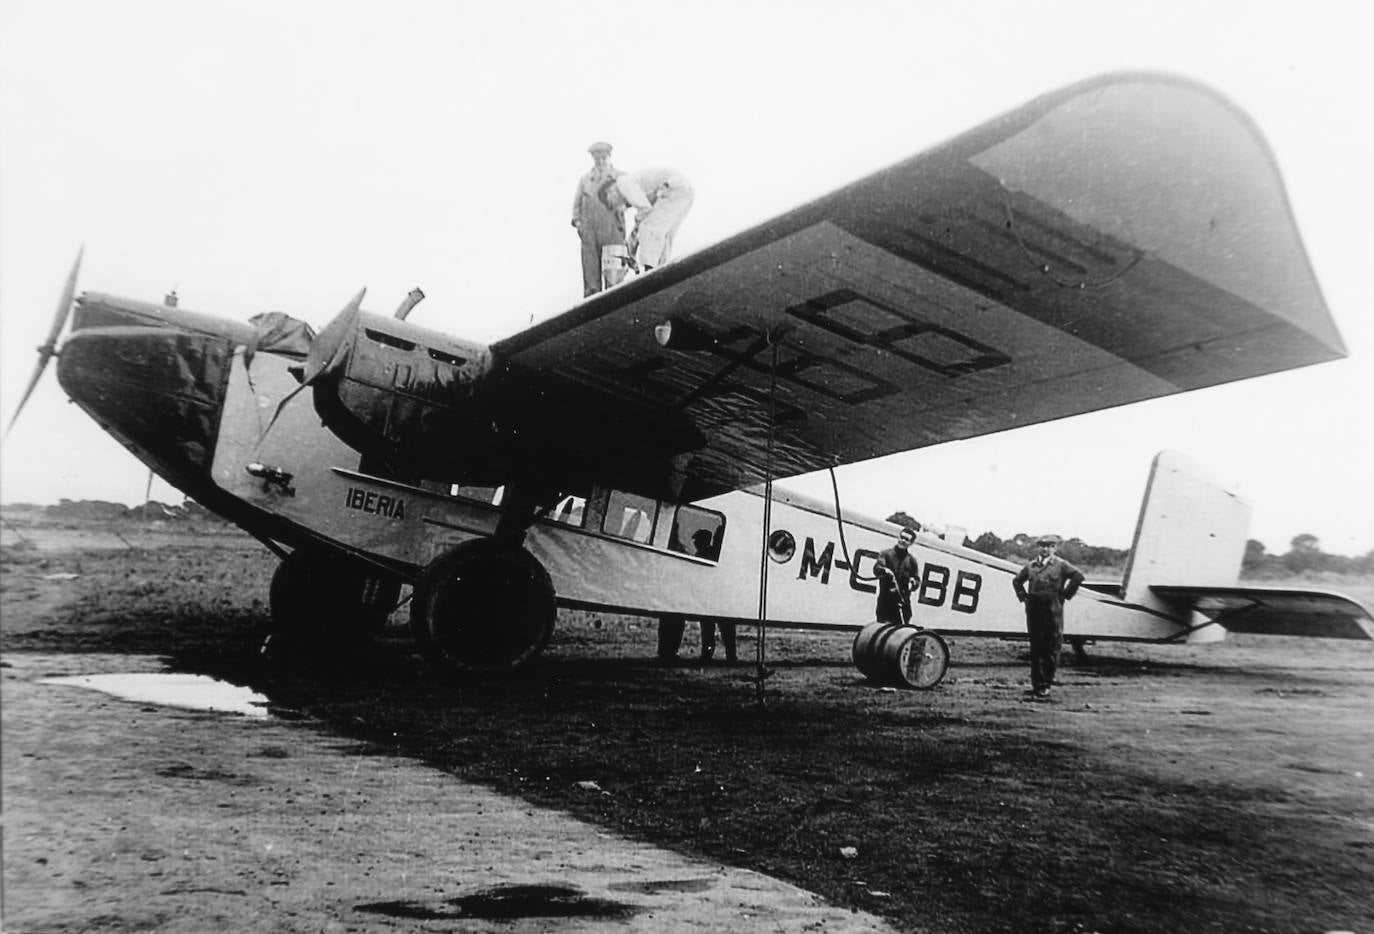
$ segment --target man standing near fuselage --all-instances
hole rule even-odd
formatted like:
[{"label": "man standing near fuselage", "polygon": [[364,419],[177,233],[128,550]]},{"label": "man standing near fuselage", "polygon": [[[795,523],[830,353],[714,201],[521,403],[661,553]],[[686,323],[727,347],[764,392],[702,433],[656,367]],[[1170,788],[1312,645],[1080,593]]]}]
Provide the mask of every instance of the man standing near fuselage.
[{"label": "man standing near fuselage", "polygon": [[878,579],[878,592],[875,610],[875,621],[901,625],[910,624],[911,615],[910,594],[919,579],[919,570],[917,562],[909,553],[910,545],[915,541],[915,532],[910,528],[902,528],[893,547],[881,552],[875,562],[875,574]]},{"label": "man standing near fuselage", "polygon": [[1059,538],[1048,535],[1038,539],[1039,555],[1023,567],[1012,582],[1019,601],[1024,604],[1030,647],[1032,694],[1039,699],[1047,699],[1053,684],[1063,640],[1063,603],[1074,596],[1085,578],[1081,571],[1055,554]]}]

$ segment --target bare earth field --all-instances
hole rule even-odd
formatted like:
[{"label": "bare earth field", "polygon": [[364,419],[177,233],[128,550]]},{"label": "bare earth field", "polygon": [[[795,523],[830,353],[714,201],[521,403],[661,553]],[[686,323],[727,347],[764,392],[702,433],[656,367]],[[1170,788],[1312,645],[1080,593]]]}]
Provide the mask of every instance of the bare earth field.
[{"label": "bare earth field", "polygon": [[[869,686],[850,665],[848,637],[769,631],[764,648],[773,671],[760,700],[748,666],[653,665],[654,626],[646,620],[565,612],[544,662],[522,678],[448,683],[426,669],[406,635],[403,609],[369,650],[300,664],[260,654],[273,556],[238,532],[125,523],[83,527],[9,521],[0,540],[0,623],[3,636],[4,930],[15,931],[721,930],[897,930],[929,932],[1374,932],[1374,644],[1278,638],[1197,646],[1092,646],[1088,662],[1065,668],[1053,703],[1025,702],[1026,670],[1018,643],[954,638],[951,674],[935,692],[898,692]],[[258,720],[118,700],[98,693],[38,683],[45,676],[159,670],[202,673],[249,686],[269,698],[274,716]],[[1374,581],[1322,581],[1313,584],[1374,602]],[[741,632],[741,658],[755,658],[754,631]],[[622,843],[612,864],[601,847],[613,839]]]}]

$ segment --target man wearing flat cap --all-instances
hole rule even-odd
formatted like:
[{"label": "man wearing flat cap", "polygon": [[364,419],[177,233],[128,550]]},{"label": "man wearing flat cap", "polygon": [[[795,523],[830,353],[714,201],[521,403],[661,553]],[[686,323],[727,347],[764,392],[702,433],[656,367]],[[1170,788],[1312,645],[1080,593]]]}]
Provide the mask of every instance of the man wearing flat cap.
[{"label": "man wearing flat cap", "polygon": [[1019,601],[1024,605],[1030,645],[1032,695],[1038,699],[1048,699],[1053,684],[1063,640],[1063,603],[1074,596],[1085,578],[1081,571],[1057,555],[1058,536],[1044,535],[1037,540],[1038,555],[1021,569],[1012,582]]},{"label": "man wearing flat cap", "polygon": [[878,592],[875,610],[875,621],[899,625],[909,625],[912,616],[911,594],[919,585],[919,569],[916,559],[908,552],[917,535],[913,528],[903,527],[899,531],[893,546],[880,552],[876,560],[874,569],[878,582]]},{"label": "man wearing flat cap", "polygon": [[579,180],[572,208],[572,225],[578,232],[581,242],[581,259],[585,297],[597,293],[607,286],[618,283],[623,270],[610,282],[603,281],[603,247],[613,245],[624,245],[626,241],[624,213],[611,210],[596,196],[603,185],[622,174],[613,167],[610,162],[611,144],[598,140],[587,149],[594,162],[592,169]]}]

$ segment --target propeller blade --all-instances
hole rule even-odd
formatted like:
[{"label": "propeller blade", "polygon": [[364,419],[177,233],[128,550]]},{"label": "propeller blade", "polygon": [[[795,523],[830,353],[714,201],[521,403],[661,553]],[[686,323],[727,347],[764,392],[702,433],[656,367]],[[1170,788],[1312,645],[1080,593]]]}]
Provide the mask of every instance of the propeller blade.
[{"label": "propeller blade", "polygon": [[309,386],[320,376],[333,370],[342,361],[347,337],[354,329],[354,323],[360,311],[360,305],[366,291],[365,287],[358,292],[344,309],[316,336],[309,349],[300,385],[291,391],[278,405],[271,419],[259,439],[259,447],[288,403]]},{"label": "propeller blade", "polygon": [[79,249],[77,256],[67,279],[57,311],[45,345],[52,348],[64,328],[69,315],[73,300],[80,267],[84,253],[84,243]]},{"label": "propeller blade", "polygon": [[356,319],[360,311],[360,304],[366,292],[365,287],[358,292],[344,309],[319,334],[309,349],[305,366],[303,386],[311,383],[322,374],[332,371],[342,360],[342,352],[345,346],[347,336],[353,332]]},{"label": "propeller blade", "polygon": [[44,344],[38,348],[40,360],[6,429],[4,437],[8,436],[23,409],[42,376],[51,358],[56,355],[56,343],[66,324],[74,297],[75,289],[84,249],[82,245],[67,279],[57,311]]},{"label": "propeller blade", "polygon": [[50,355],[44,355],[33,373],[25,391],[6,429],[4,437],[7,438],[14,425],[28,400],[42,376]]}]

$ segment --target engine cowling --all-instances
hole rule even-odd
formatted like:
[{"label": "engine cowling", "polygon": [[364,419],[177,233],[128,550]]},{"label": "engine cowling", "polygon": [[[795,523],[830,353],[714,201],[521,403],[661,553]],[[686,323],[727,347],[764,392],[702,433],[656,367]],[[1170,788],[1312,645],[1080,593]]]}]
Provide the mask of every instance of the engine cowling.
[{"label": "engine cowling", "polygon": [[495,426],[478,411],[482,384],[491,369],[492,355],[485,345],[459,339],[394,318],[356,310],[347,320],[333,322],[318,338],[327,344],[320,355],[329,359],[313,381],[314,405],[324,424],[358,452],[386,464],[393,474],[423,476],[464,476],[481,483],[483,473],[492,473],[492,452],[498,449]]}]

